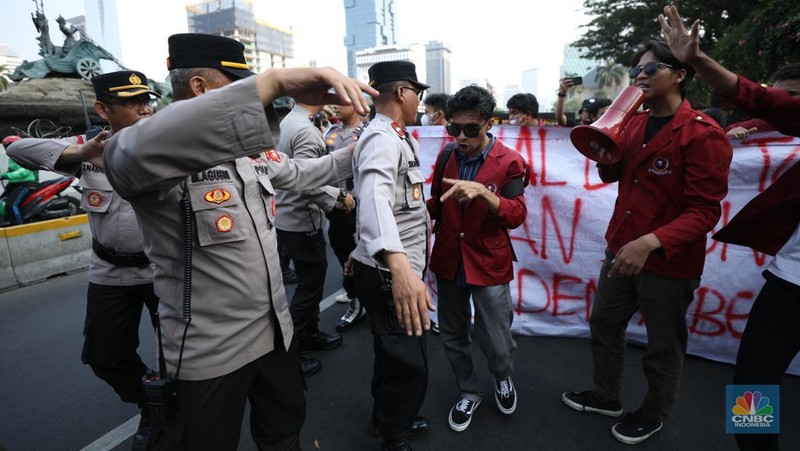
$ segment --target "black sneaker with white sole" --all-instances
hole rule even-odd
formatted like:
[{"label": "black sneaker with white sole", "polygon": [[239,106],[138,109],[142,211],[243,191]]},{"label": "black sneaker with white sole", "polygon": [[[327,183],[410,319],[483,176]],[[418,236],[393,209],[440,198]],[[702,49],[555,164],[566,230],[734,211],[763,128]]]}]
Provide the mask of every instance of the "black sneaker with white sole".
[{"label": "black sneaker with white sole", "polygon": [[466,398],[462,398],[454,405],[449,414],[449,425],[451,429],[457,432],[461,432],[467,429],[470,424],[472,416],[474,412],[480,403],[480,400],[474,401]]},{"label": "black sneaker with white sole", "polygon": [[585,412],[591,412],[613,417],[618,417],[622,416],[624,412],[619,401],[613,401],[604,399],[600,397],[592,390],[578,392],[566,392],[562,394],[562,400],[566,405],[575,410]]},{"label": "black sneaker with white sole", "polygon": [[335,327],[336,331],[342,332],[346,331],[354,327],[358,320],[364,317],[366,313],[366,310],[357,298],[355,297],[349,299],[349,306],[347,310]]},{"label": "black sneaker with white sole", "polygon": [[517,394],[510,376],[506,378],[495,382],[495,400],[499,409],[503,414],[510,415],[515,411],[517,403]]},{"label": "black sneaker with white sole", "polygon": [[637,444],[645,440],[662,428],[662,423],[652,420],[640,411],[628,412],[623,419],[612,427],[612,433],[616,439],[625,444]]}]

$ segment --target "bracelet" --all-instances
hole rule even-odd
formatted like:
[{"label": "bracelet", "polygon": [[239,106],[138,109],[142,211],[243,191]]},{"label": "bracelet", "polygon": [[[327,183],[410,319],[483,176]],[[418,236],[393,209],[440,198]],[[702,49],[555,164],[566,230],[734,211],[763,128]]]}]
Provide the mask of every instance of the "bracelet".
[{"label": "bracelet", "polygon": [[565,92],[563,92],[559,90],[557,90],[557,96],[560,97],[566,97],[567,93]]}]

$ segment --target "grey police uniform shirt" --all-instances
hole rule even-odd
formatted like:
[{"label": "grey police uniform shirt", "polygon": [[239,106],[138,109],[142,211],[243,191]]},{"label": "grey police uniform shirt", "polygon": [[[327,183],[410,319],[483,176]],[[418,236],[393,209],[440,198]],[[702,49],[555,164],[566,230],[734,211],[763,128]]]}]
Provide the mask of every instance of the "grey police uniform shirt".
[{"label": "grey police uniform shirt", "polygon": [[418,157],[419,149],[417,141],[409,133],[406,140],[396,131],[390,118],[379,113],[361,134],[353,156],[353,174],[356,197],[359,201],[356,226],[357,246],[353,253],[353,258],[366,265],[388,270],[382,259],[377,256],[381,251],[405,253],[414,271],[421,277],[426,267],[427,245],[429,234],[429,218],[422,189],[425,178],[421,170]]},{"label": "grey police uniform shirt", "polygon": [[311,160],[292,160],[274,150],[272,133],[253,76],[189,100],[175,102],[155,115],[117,133],[108,141],[104,153],[104,167],[114,189],[131,202],[142,226],[145,252],[155,265],[154,290],[161,300],[159,308],[165,355],[170,373],[175,373],[186,320],[182,320],[184,216],[181,204],[185,186],[191,205],[192,232],[191,322],[186,336],[179,379],[204,380],[228,374],[272,351],[275,346],[275,333],[281,333],[284,347],[289,348],[293,334],[292,321],[282,279],[276,242],[274,188],[295,189],[321,186],[352,175],[351,156],[347,151]]},{"label": "grey police uniform shirt", "polygon": [[[341,149],[346,147],[350,144],[357,141],[357,137],[354,132],[358,129],[359,125],[348,126],[346,127],[340,124],[335,124],[325,132],[325,144],[328,151],[333,151],[337,149]],[[347,188],[347,181],[341,181],[336,184],[336,188]]]},{"label": "grey police uniform shirt", "polygon": [[[322,229],[326,223],[325,212],[331,210],[335,204],[340,190],[334,187],[324,187],[301,191],[292,191],[278,190],[276,200],[278,213],[276,219],[277,228],[284,231],[299,232],[308,232]],[[320,131],[309,119],[309,112],[300,105],[296,105],[280,123],[280,138],[277,150],[295,159],[314,159],[322,157],[328,153]]]},{"label": "grey police uniform shirt", "polygon": [[[83,189],[81,203],[82,210],[86,211],[92,236],[103,246],[119,253],[138,253],[143,251],[142,236],[134,211],[130,203],[120,197],[112,188],[103,170],[88,162],[69,164],[56,164],[58,160],[69,144],[79,144],[78,136],[59,140],[30,138],[17,141],[8,150],[8,155],[24,167],[47,170],[80,177],[80,185]],[[111,286],[129,286],[149,284],[153,282],[153,271],[150,264],[134,267],[117,266],[100,258],[92,251],[86,280],[96,284]]]}]

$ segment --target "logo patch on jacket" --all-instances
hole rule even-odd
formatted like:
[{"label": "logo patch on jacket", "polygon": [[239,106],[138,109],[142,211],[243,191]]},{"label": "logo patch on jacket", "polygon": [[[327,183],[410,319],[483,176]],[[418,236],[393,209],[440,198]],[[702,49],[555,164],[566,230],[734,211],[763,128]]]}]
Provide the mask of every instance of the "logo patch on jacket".
[{"label": "logo patch on jacket", "polygon": [[497,190],[497,186],[494,182],[490,182],[487,186],[486,184],[487,189],[492,193],[495,193]]},{"label": "logo patch on jacket", "polygon": [[420,200],[421,196],[421,185],[419,184],[415,184],[413,190],[413,200],[418,201],[416,200]]},{"label": "logo patch on jacket", "polygon": [[226,214],[221,216],[217,219],[215,224],[217,231],[221,233],[225,233],[229,232],[233,229],[234,225],[234,221],[231,217]]},{"label": "logo patch on jacket", "polygon": [[93,191],[88,194],[87,200],[90,206],[94,207],[98,207],[102,204],[103,200],[103,196],[97,192]]},{"label": "logo patch on jacket", "polygon": [[648,171],[652,173],[658,175],[665,175],[671,173],[669,160],[664,157],[659,157],[654,160],[652,166]]},{"label": "logo patch on jacket", "polygon": [[276,161],[274,162],[280,163],[281,161],[281,157],[279,153],[274,149],[272,149],[265,152],[265,156],[267,160]]},{"label": "logo patch on jacket", "polygon": [[208,202],[218,204],[218,205],[227,201],[231,198],[231,194],[229,191],[219,188],[217,188],[210,191],[205,194],[204,199]]}]

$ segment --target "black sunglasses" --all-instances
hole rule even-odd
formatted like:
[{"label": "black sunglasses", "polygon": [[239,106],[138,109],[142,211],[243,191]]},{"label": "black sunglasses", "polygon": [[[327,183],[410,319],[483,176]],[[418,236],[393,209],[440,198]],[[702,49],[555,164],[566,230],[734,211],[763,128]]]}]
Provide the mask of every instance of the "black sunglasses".
[{"label": "black sunglasses", "polygon": [[453,137],[458,137],[463,131],[464,135],[468,138],[474,138],[478,137],[483,126],[478,124],[471,124],[461,125],[449,123],[445,127],[448,134]]},{"label": "black sunglasses", "polygon": [[674,67],[668,64],[655,61],[652,61],[643,65],[632,67],[629,70],[629,77],[632,79],[636,78],[642,71],[648,76],[652,76],[661,68],[665,67],[670,68]]},{"label": "black sunglasses", "polygon": [[412,91],[417,95],[418,101],[422,101],[424,93],[424,90],[420,90],[413,87],[407,86],[400,86],[400,88],[408,89]]}]

